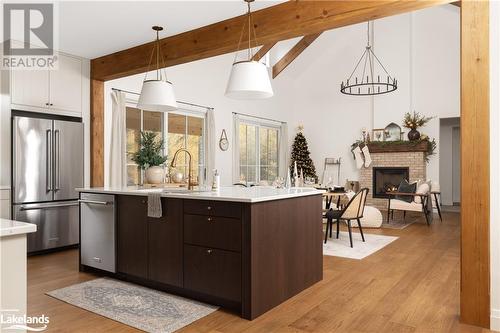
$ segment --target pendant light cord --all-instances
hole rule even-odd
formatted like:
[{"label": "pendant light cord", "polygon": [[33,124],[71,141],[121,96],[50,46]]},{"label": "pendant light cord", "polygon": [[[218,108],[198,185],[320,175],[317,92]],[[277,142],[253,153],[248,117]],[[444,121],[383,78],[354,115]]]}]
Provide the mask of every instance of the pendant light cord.
[{"label": "pendant light cord", "polygon": [[161,79],[161,74],[159,62],[160,57],[160,53],[159,36],[159,32],[160,31],[156,30],[156,53],[157,71],[156,76],[157,80]]},{"label": "pendant light cord", "polygon": [[[256,32],[252,22],[251,1],[247,1],[247,13],[246,11],[247,18],[244,22],[240,35],[237,48],[233,62],[237,62],[237,56],[241,46],[247,25],[248,25],[248,44],[247,53],[248,61],[252,60],[254,56],[252,45],[252,34],[254,41],[254,47],[258,47]],[[253,28],[253,32],[252,29]]]}]

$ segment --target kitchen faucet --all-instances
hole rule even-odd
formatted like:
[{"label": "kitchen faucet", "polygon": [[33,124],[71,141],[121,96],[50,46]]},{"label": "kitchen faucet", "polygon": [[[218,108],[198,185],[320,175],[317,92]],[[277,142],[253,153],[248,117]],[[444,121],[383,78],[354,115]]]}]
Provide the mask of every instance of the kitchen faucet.
[{"label": "kitchen faucet", "polygon": [[171,167],[174,168],[176,167],[176,159],[179,152],[183,151],[187,154],[189,158],[188,169],[188,190],[193,190],[193,184],[191,180],[192,162],[192,157],[191,153],[187,150],[183,148],[179,148],[174,154],[173,159],[172,157]]}]

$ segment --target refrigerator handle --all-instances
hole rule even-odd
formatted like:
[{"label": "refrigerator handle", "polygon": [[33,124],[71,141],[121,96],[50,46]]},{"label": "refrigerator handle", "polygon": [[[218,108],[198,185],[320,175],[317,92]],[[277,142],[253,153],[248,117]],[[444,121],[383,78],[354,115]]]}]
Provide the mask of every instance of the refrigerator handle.
[{"label": "refrigerator handle", "polygon": [[49,192],[53,190],[52,187],[52,137],[52,133],[51,129],[47,129],[46,132],[46,191]]},{"label": "refrigerator handle", "polygon": [[56,192],[61,189],[60,188],[60,134],[59,130],[55,130],[54,133],[54,140],[55,144],[54,151],[54,179],[55,177],[54,183],[55,183],[54,187],[54,191]]}]

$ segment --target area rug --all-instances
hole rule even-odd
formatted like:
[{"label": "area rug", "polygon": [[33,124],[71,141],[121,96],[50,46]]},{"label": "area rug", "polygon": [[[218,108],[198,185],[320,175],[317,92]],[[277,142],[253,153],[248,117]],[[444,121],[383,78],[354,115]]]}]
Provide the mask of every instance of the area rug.
[{"label": "area rug", "polygon": [[173,332],[217,310],[218,307],[205,304],[133,284],[107,278],[100,278],[49,292],[46,294],[62,301],[147,332],[159,332],[164,333]]},{"label": "area rug", "polygon": [[360,233],[352,233],[353,237],[353,248],[350,247],[349,236],[348,232],[341,231],[339,234],[339,239],[335,239],[335,230],[332,238],[328,238],[327,243],[323,245],[323,255],[330,256],[334,256],[360,260],[376,252],[398,239],[398,237],[370,234],[365,233],[365,242],[363,242]]}]

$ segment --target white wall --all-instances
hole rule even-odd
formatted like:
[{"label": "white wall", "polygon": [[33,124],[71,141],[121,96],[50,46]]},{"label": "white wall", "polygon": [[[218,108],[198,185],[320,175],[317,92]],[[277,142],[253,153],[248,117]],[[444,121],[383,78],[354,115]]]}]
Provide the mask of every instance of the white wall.
[{"label": "white wall", "polygon": [[[283,121],[288,121],[290,117],[290,111],[282,107],[281,101],[287,98],[288,90],[280,88],[279,82],[274,84],[274,98],[258,101],[240,101],[229,99],[224,96],[226,85],[234,58],[232,54],[219,56],[172,67],[166,69],[168,80],[173,82],[177,100],[213,107],[215,111],[215,122],[217,143],[223,129],[226,130],[230,145],[228,151],[222,151],[216,146],[215,166],[221,173],[221,185],[230,185],[232,181],[232,143],[233,133],[232,112],[237,112],[270,118]],[[109,131],[111,120],[110,114],[111,106],[111,87],[136,92],[140,91],[145,74],[141,74],[111,81],[105,82],[105,147],[108,147],[109,139]],[[109,150],[105,148],[105,164],[109,159]],[[105,179],[108,179],[107,163],[105,169]]]},{"label": "white wall", "polygon": [[500,204],[500,176],[498,172],[500,168],[500,98],[499,94],[500,88],[500,3],[496,1],[491,1],[490,6],[490,107],[490,181],[490,266],[490,279],[491,329],[500,331]]},{"label": "white wall", "polygon": [[[259,101],[234,101],[223,96],[234,55],[224,55],[168,68],[167,75],[174,84],[178,99],[214,107],[216,111],[216,130],[218,136],[224,127],[232,140],[232,111],[247,113],[289,122],[290,146],[299,124],[304,124],[304,131],[318,175],[321,179],[325,157],[342,157],[343,161],[341,179],[358,179],[358,173],[349,146],[360,137],[362,128],[382,128],[391,122],[401,124],[404,113],[414,109],[428,116],[445,117],[458,117],[460,113],[459,69],[459,11],[456,6],[447,5],[377,20],[374,24],[374,50],[389,72],[399,80],[398,90],[390,94],[373,97],[363,97],[347,96],[340,93],[340,82],[348,77],[366,44],[366,23],[341,28],[325,32],[282,72],[273,82],[275,96],[269,100]],[[110,92],[112,87],[139,92],[143,74],[106,82],[106,128],[109,128]],[[231,184],[232,147],[227,152],[216,151],[216,167],[222,170],[222,184]],[[427,171],[427,177],[439,182],[439,154],[432,158]],[[439,119],[434,119],[422,131],[439,142]],[[290,48],[292,41],[283,41],[272,50],[271,63]],[[109,153],[105,150],[106,161]]]},{"label": "white wall", "polygon": [[[291,129],[300,123],[304,124],[313,160],[321,178],[325,157],[342,157],[343,163],[341,179],[358,179],[358,173],[349,146],[361,136],[362,128],[383,128],[391,122],[401,124],[404,113],[414,110],[428,116],[437,116],[421,131],[439,143],[439,118],[460,117],[460,16],[458,7],[447,5],[374,21],[374,51],[391,74],[398,79],[398,89],[393,93],[372,97],[355,97],[342,95],[339,91],[340,82],[350,74],[366,45],[366,23],[333,30],[324,33],[297,58],[274,82],[291,85],[289,95],[293,102],[287,108],[293,108],[293,121]],[[427,167],[427,177],[439,182],[439,147]]]}]

